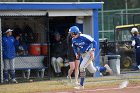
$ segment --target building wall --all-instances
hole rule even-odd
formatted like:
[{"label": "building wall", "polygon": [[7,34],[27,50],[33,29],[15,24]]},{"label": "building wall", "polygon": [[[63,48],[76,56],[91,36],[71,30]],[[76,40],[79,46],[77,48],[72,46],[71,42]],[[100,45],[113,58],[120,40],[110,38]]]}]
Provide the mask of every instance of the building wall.
[{"label": "building wall", "polygon": [[91,16],[87,16],[85,17],[84,18],[83,29],[83,33],[91,35],[93,35],[92,28],[93,30],[92,23],[92,19],[91,21],[92,17]]}]

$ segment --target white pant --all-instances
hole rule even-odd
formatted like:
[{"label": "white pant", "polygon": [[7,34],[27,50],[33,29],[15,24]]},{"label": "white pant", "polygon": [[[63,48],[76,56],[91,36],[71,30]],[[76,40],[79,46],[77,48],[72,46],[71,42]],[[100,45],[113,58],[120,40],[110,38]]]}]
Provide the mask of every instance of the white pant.
[{"label": "white pant", "polygon": [[[10,70],[15,70],[15,66],[14,63],[15,59],[14,58],[12,59],[4,59],[4,70],[7,70],[5,71]],[[9,69],[9,67],[10,67],[10,68]]]},{"label": "white pant", "polygon": [[52,57],[51,60],[51,65],[53,66],[55,73],[60,73],[61,72],[61,68],[63,64],[63,59],[61,57],[55,58],[57,57]]},{"label": "white pant", "polygon": [[[90,52],[85,53],[81,54],[83,60],[82,61],[80,65],[80,72],[84,72],[85,69],[84,69],[85,67],[85,65],[88,70],[90,73],[95,73],[97,70],[95,66],[93,64],[92,60],[90,56]],[[87,67],[86,65],[88,61],[89,62],[90,62],[88,66]]]}]

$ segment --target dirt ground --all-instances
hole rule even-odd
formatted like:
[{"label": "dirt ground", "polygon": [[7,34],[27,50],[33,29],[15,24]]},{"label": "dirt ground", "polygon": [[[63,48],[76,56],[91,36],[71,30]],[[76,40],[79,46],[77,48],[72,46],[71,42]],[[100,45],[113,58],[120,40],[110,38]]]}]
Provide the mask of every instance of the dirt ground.
[{"label": "dirt ground", "polygon": [[[135,93],[139,93],[140,92],[140,86],[137,86],[137,87],[128,87],[123,89],[119,89],[119,88],[100,88],[100,89],[87,89],[87,90],[72,91],[71,93],[133,93],[135,91]],[[69,92],[70,93],[70,92]]]},{"label": "dirt ground", "polygon": [[52,92],[41,92],[44,93],[140,93],[140,84],[136,85],[130,85],[127,87],[121,89],[115,86],[109,87],[103,87],[103,86],[99,88],[93,89],[95,88],[90,88],[81,90],[77,90],[75,89],[70,91],[66,91]]},{"label": "dirt ground", "polygon": [[72,90],[72,88],[68,90],[67,89],[65,90],[53,90],[50,92],[39,92],[42,93],[140,93],[140,82],[135,81],[137,82],[130,81],[128,85],[126,86],[128,87],[123,88],[119,88],[120,84],[121,85],[117,80],[116,82],[118,83],[114,83],[110,82],[110,85],[108,81],[108,84],[98,84],[88,83],[85,85],[85,89],[79,90],[73,88]]},{"label": "dirt ground", "polygon": [[[76,86],[72,83],[67,82],[70,81],[66,79],[66,77],[62,78],[64,77],[56,78],[52,78],[51,80],[41,81],[34,81],[34,79],[31,83],[31,81],[25,83],[11,84],[1,84],[0,87],[0,93],[140,93],[140,76],[138,72],[138,76],[134,75],[131,74],[131,76],[127,75],[126,77],[126,75],[122,77],[123,76],[111,76],[95,78],[91,77],[87,77],[85,81],[85,89],[81,90],[78,90],[74,89],[74,86]],[[129,82],[128,86],[126,88],[120,89],[119,86],[122,82],[126,81],[127,79]],[[74,79],[73,80],[74,82]]]}]

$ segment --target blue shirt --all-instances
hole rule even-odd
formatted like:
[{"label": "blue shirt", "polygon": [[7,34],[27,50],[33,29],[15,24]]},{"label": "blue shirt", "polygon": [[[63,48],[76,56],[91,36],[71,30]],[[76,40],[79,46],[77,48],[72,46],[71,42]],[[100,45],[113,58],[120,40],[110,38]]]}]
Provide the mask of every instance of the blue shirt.
[{"label": "blue shirt", "polygon": [[19,41],[14,38],[13,36],[8,36],[10,37],[6,36],[3,36],[2,41],[3,54],[3,58],[6,59],[11,59],[15,57],[16,55],[15,46],[19,44]]},{"label": "blue shirt", "polygon": [[77,53],[85,53],[87,51],[91,50],[92,48],[96,48],[97,42],[94,40],[95,39],[90,36],[85,34],[80,34],[80,36],[76,38],[73,38],[72,40],[72,44],[74,51],[75,55]]}]

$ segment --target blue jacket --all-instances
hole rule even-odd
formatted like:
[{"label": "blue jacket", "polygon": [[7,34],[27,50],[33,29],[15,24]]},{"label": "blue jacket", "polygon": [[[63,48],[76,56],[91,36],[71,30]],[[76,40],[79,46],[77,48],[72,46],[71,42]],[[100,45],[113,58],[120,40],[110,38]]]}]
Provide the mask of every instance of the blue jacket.
[{"label": "blue jacket", "polygon": [[90,50],[92,47],[95,48],[96,48],[97,43],[91,36],[84,34],[79,34],[81,35],[77,38],[73,38],[72,41],[73,46],[75,54],[76,53],[80,53],[78,52],[82,53],[86,53],[85,52]]},{"label": "blue jacket", "polygon": [[15,57],[16,55],[15,46],[19,44],[19,41],[17,40],[12,36],[7,37],[6,34],[4,37],[3,35],[2,42],[3,54],[3,58],[6,59],[11,59]]}]

